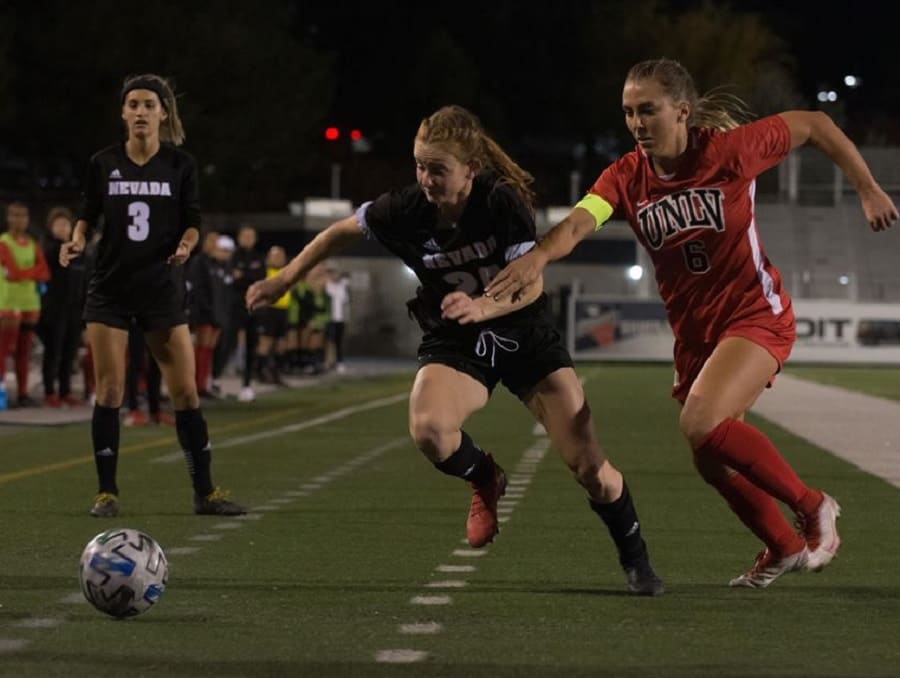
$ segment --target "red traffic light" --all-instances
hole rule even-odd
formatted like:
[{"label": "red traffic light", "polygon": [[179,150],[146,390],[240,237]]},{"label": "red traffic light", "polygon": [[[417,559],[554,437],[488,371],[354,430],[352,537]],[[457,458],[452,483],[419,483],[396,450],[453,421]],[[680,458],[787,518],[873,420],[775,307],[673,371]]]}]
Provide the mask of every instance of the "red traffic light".
[{"label": "red traffic light", "polygon": [[333,141],[337,140],[340,136],[340,132],[338,128],[332,126],[325,129],[324,135],[326,140]]},{"label": "red traffic light", "polygon": [[362,132],[358,129],[353,129],[350,133],[350,137],[352,141],[357,141],[362,140],[363,136]]}]

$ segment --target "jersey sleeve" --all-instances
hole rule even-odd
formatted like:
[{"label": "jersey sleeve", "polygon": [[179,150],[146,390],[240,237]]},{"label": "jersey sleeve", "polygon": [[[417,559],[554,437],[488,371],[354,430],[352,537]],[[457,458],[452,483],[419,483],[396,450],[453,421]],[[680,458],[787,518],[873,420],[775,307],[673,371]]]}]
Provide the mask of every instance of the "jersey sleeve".
[{"label": "jersey sleeve", "polygon": [[715,142],[722,157],[722,164],[739,176],[750,180],[776,165],[787,156],[791,149],[790,131],[785,122],[779,115],[773,115],[743,125],[718,135]]},{"label": "jersey sleeve", "polygon": [[95,227],[102,212],[103,204],[103,198],[102,173],[99,156],[95,155],[89,162],[81,198],[81,203],[77,219],[86,221],[91,230]]},{"label": "jersey sleeve", "polygon": [[619,167],[623,160],[621,160],[608,166],[600,175],[588,190],[585,196],[576,206],[587,210],[595,219],[595,230],[599,230],[608,219],[615,217],[622,218],[623,216],[619,176]]},{"label": "jersey sleeve", "polygon": [[184,231],[190,228],[200,230],[201,222],[201,215],[199,201],[198,175],[196,163],[192,156],[186,154],[187,160],[182,181],[181,194],[182,227]]},{"label": "jersey sleeve", "polygon": [[594,195],[605,201],[612,209],[615,214],[619,205],[619,193],[616,168],[615,164],[607,167],[588,190],[588,195]]},{"label": "jersey sleeve", "polygon": [[536,228],[534,218],[524,201],[511,187],[500,185],[493,190],[490,197],[490,211],[494,229],[497,234],[499,244],[503,250],[504,261],[508,263],[522,256],[531,250],[536,244]]},{"label": "jersey sleeve", "polygon": [[356,213],[357,221],[367,238],[381,240],[381,234],[385,233],[392,220],[392,193],[384,193],[373,201],[369,201],[362,204]]}]

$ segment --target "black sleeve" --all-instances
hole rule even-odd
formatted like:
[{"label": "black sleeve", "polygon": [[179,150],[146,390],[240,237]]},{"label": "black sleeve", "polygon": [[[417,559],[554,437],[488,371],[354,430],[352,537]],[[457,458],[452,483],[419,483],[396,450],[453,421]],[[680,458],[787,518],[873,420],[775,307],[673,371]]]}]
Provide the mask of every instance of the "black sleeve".
[{"label": "black sleeve", "polygon": [[362,212],[362,218],[358,219],[366,235],[371,238],[381,241],[385,233],[390,233],[390,225],[393,219],[394,209],[394,194],[390,193],[384,193],[368,204]]},{"label": "black sleeve", "polygon": [[181,219],[183,231],[191,227],[196,228],[199,232],[201,225],[201,215],[199,203],[199,198],[198,177],[196,163],[190,155],[186,154],[187,161],[182,180],[181,193],[182,219]]},{"label": "black sleeve", "polygon": [[266,279],[267,273],[267,267],[265,263],[265,256],[260,253],[254,251],[253,263],[259,264],[255,266],[251,264],[245,274],[248,280],[252,283]]},{"label": "black sleeve", "polygon": [[192,315],[192,321],[205,322],[212,316],[212,294],[209,264],[208,259],[202,255],[197,255],[191,259],[186,269],[187,286],[189,293],[189,300],[188,304]]},{"label": "black sleeve", "polygon": [[82,194],[82,200],[77,219],[86,221],[91,230],[95,227],[102,212],[103,202],[102,174],[99,157],[95,155],[89,162]]},{"label": "black sleeve", "polygon": [[489,199],[491,216],[498,239],[498,244],[502,247],[504,259],[507,263],[521,256],[533,247],[536,241],[536,227],[533,214],[524,201],[515,190],[508,186],[499,186],[492,191]]}]

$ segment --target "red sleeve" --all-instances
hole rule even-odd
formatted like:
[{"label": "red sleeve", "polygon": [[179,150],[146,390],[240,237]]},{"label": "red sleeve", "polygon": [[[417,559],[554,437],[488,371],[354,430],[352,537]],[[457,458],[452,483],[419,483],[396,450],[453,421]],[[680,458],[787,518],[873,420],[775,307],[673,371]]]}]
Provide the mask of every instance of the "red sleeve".
[{"label": "red sleeve", "polygon": [[714,143],[722,158],[722,165],[729,168],[743,178],[752,179],[776,165],[787,156],[791,149],[790,131],[785,121],[778,114],[762,118],[716,135]]},{"label": "red sleeve", "polygon": [[41,249],[33,243],[36,253],[36,261],[33,267],[23,269],[18,267],[13,255],[5,244],[0,244],[0,263],[6,269],[7,273],[6,277],[8,281],[13,282],[31,281],[40,282],[49,280],[50,274],[48,265]]},{"label": "red sleeve", "polygon": [[613,209],[613,215],[615,216],[619,213],[620,203],[621,203],[618,178],[617,163],[614,163],[605,169],[590,188],[588,193],[597,195],[606,201]]},{"label": "red sleeve", "polygon": [[36,261],[34,266],[30,270],[31,273],[29,277],[36,282],[47,282],[50,278],[50,272],[49,267],[42,249],[35,244],[36,256]]},{"label": "red sleeve", "polygon": [[5,243],[0,242],[0,265],[5,271],[5,276],[7,280],[13,280],[13,276],[18,270],[14,259],[11,252],[5,244]]}]

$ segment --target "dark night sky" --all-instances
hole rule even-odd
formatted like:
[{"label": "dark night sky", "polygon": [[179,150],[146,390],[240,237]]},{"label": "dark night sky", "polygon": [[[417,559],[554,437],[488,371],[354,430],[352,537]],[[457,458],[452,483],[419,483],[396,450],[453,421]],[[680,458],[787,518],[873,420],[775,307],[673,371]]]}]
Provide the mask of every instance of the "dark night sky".
[{"label": "dark night sky", "polygon": [[798,74],[804,95],[812,100],[818,88],[826,86],[841,91],[843,76],[849,73],[862,77],[863,85],[853,93],[853,105],[863,109],[881,107],[896,110],[900,100],[900,88],[895,65],[897,61],[897,37],[896,22],[888,19],[888,4],[869,0],[824,2],[809,0],[746,0],[735,4],[739,9],[759,12],[767,18],[767,23],[787,41],[797,60]]},{"label": "dark night sky", "polygon": [[[422,116],[449,102],[468,106],[482,118],[488,130],[541,180],[545,191],[568,194],[568,172],[574,165],[590,176],[630,143],[618,114],[621,80],[632,60],[679,55],[654,51],[671,43],[683,51],[706,46],[711,35],[656,35],[652,44],[631,38],[625,23],[655,26],[654,20],[705,7],[728,8],[732,14],[754,13],[785,42],[788,67],[805,108],[817,108],[816,92],[823,87],[837,91],[841,101],[830,110],[857,143],[900,144],[900,79],[897,74],[895,24],[887,19],[886,5],[870,0],[734,0],[656,0],[650,22],[644,22],[650,1],[558,0],[536,6],[516,0],[459,0],[440,6],[407,0],[334,1],[318,0],[220,0],[207,6],[185,4],[183,21],[172,23],[169,16],[176,0],[148,0],[154,15],[142,24],[122,10],[112,28],[96,19],[112,0],[87,0],[80,6],[60,0],[0,0],[0,14],[15,19],[0,27],[0,36],[11,35],[0,55],[11,67],[0,71],[0,90],[7,85],[9,115],[0,108],[0,161],[5,150],[19,165],[26,158],[35,177],[45,171],[36,165],[59,155],[61,167],[74,167],[116,128],[114,105],[105,110],[122,72],[158,71],[176,77],[191,124],[188,144],[219,172],[207,178],[206,201],[227,210],[234,204],[284,205],[286,194],[329,191],[327,170],[339,146],[326,146],[321,135],[327,125],[362,129],[373,141],[370,154],[349,156],[345,180],[362,196],[375,190],[369,183],[408,176],[410,137]],[[45,105],[47,82],[60,82],[64,102],[74,89],[79,103],[65,114]],[[176,36],[185,43],[200,38],[191,49],[172,49],[173,41],[156,40],[155,52],[139,45],[157,35]],[[713,74],[717,81],[697,84],[703,92],[717,85],[735,85],[731,69]],[[763,105],[797,104],[796,91],[778,100],[763,88]],[[848,72],[863,78],[861,87],[851,91],[841,83]],[[595,80],[584,87],[595,99],[581,95],[582,80],[589,69]],[[57,31],[39,51],[34,46],[51,27]],[[79,130],[79,135],[61,136],[60,121]],[[224,104],[210,95],[224,82]],[[76,170],[65,170],[66,185],[73,185]],[[14,168],[13,181],[32,181]],[[69,35],[93,36],[73,44]],[[573,151],[587,147],[587,159]],[[273,49],[281,61],[269,60]]]}]

